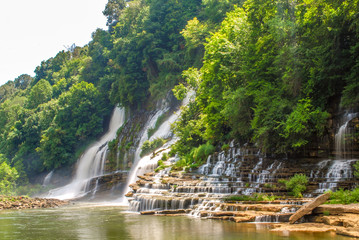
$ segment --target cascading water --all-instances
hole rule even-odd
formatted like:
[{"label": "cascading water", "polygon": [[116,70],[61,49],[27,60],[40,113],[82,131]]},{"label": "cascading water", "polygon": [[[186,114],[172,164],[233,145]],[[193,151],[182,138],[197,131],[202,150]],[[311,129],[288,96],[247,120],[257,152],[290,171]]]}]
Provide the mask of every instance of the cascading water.
[{"label": "cascading water", "polygon": [[139,175],[139,171],[140,169],[144,170],[145,168],[145,164],[149,161],[150,157],[148,156],[141,158],[141,149],[143,144],[147,139],[148,141],[148,129],[149,129],[155,126],[157,119],[164,113],[169,109],[166,107],[164,108],[159,110],[146,124],[143,131],[142,135],[135,153],[133,166],[132,166],[125,184],[126,186],[125,190],[120,198],[121,200],[126,202],[126,200],[124,196],[130,189],[129,185],[134,182],[135,182],[138,175]]},{"label": "cascading water", "polygon": [[335,136],[335,147],[337,159],[345,159],[348,155],[347,150],[348,152],[346,139],[347,135],[351,134],[351,131],[348,127],[349,122],[353,120],[354,118],[358,117],[359,113],[346,113],[343,118],[342,123],[343,123],[340,127],[336,135]]},{"label": "cascading water", "polygon": [[48,198],[66,199],[70,199],[82,197],[88,193],[88,189],[90,181],[95,177],[103,175],[104,171],[104,165],[108,148],[108,142],[116,137],[116,133],[119,128],[124,124],[125,118],[125,112],[124,108],[120,108],[116,107],[113,112],[110,122],[108,131],[96,142],[89,147],[85,151],[79,159],[77,164],[77,168],[76,173],[71,183],[65,186],[55,189],[51,190],[48,194]]},{"label": "cascading water", "polygon": [[[154,127],[158,119],[161,115],[166,113],[169,109],[166,104],[162,104],[162,108],[149,120],[145,126],[140,142],[136,150],[134,164],[131,168],[129,175],[126,182],[126,187],[119,200],[123,204],[128,204],[125,194],[131,191],[130,185],[136,181],[137,177],[146,173],[153,171],[157,166],[157,162],[161,159],[160,156],[156,156],[152,157],[149,154],[141,158],[141,149],[143,144],[148,138],[148,130]],[[173,134],[171,130],[171,126],[178,118],[180,114],[181,110],[173,113],[161,124],[156,132],[150,137],[149,141],[153,141],[154,139],[159,138],[167,139],[169,141],[156,151],[158,152],[165,153],[169,152],[169,147],[176,142],[176,138]],[[138,201],[136,203],[136,199],[132,199],[130,209],[135,210],[141,209],[143,208]],[[182,106],[187,105],[194,95],[194,92],[190,92],[187,96],[182,102]],[[146,207],[148,204],[146,202]]]},{"label": "cascading water", "polygon": [[336,160],[323,160],[317,164],[317,169],[315,172],[311,171],[311,176],[314,180],[321,177],[322,179],[324,174],[323,171],[325,167],[329,166],[323,180],[319,185],[319,188],[314,193],[322,193],[328,190],[336,190],[339,183],[354,178],[353,173],[352,164],[357,161],[353,159],[348,159],[350,148],[348,150],[346,138],[353,132],[348,128],[348,124],[355,118],[358,117],[359,113],[346,113],[343,117],[342,121],[342,125],[340,126],[338,131],[335,135],[335,150]]},{"label": "cascading water", "polygon": [[52,170],[52,171],[48,173],[45,177],[43,181],[42,186],[45,187],[49,185],[54,172],[54,170]]},{"label": "cascading water", "polygon": [[[160,110],[150,119],[146,125],[142,136],[139,144],[136,150],[134,164],[131,169],[127,180],[126,181],[126,186],[127,186],[120,199],[121,202],[126,203],[126,199],[124,197],[125,194],[130,191],[129,185],[135,182],[138,176],[153,171],[157,167],[157,163],[159,159],[155,159],[151,158],[150,154],[143,157],[141,157],[141,149],[143,144],[148,138],[148,129],[153,128],[155,125],[158,118],[168,110],[168,108]],[[171,134],[171,130],[170,125],[175,121],[176,121],[179,115],[178,113],[173,113],[165,122],[161,124],[157,131],[151,136],[150,141],[156,138],[168,138]],[[170,147],[175,141],[175,139],[173,139],[168,142],[161,148],[157,151],[162,151]]]},{"label": "cascading water", "polygon": [[[319,188],[314,192],[317,193],[323,193],[328,190],[335,190],[338,188],[338,184],[341,182],[348,180],[353,179],[353,173],[352,164],[357,161],[355,160],[333,160],[327,171],[326,175],[325,176],[325,182],[319,183]],[[323,166],[323,164],[327,164],[328,162],[329,161],[325,160],[317,164]]]}]

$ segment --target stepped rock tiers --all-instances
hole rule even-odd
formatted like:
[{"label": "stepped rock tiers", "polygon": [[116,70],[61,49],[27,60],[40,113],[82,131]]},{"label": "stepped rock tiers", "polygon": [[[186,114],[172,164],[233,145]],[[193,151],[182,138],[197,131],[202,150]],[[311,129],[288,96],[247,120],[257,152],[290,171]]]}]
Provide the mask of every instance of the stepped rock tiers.
[{"label": "stepped rock tiers", "polygon": [[[316,232],[327,232],[354,237],[359,237],[359,204],[341,205],[331,205],[323,204],[330,194],[324,194],[316,198],[295,199],[283,196],[279,199],[268,201],[249,201],[225,200],[229,195],[226,193],[215,193],[212,188],[204,185],[202,190],[194,187],[202,185],[202,178],[198,175],[173,172],[166,176],[160,177],[152,172],[139,177],[138,181],[131,185],[133,191],[128,195],[132,196],[129,201],[131,210],[139,212],[143,215],[164,215],[168,216],[179,215],[189,215],[195,217],[208,219],[227,220],[238,223],[247,222],[256,222],[267,223],[271,225],[271,231]],[[300,223],[296,224],[290,224],[290,219]],[[298,209],[304,209],[309,210],[304,212]],[[300,217],[301,221],[297,221]]]},{"label": "stepped rock tiers", "polygon": [[69,204],[69,202],[67,201],[63,201],[56,199],[31,198],[27,197],[20,196],[14,197],[10,197],[0,196],[0,210],[11,209],[25,209],[46,208],[53,208]]}]

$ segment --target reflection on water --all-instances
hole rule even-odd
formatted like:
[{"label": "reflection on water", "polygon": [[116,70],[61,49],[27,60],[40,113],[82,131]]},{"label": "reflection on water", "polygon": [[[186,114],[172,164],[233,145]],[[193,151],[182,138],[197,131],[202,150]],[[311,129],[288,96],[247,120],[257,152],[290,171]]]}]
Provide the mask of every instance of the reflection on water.
[{"label": "reflection on water", "polygon": [[347,238],[330,234],[298,233],[269,233],[267,224],[238,224],[226,221],[208,220],[203,220],[187,217],[171,217],[149,216],[141,216],[137,214],[124,212],[124,207],[111,206],[75,205],[67,207],[55,209],[16,211],[0,211],[0,239],[76,239],[80,240],[85,239],[137,239],[168,240],[177,239],[186,240],[239,239],[244,240],[248,239],[253,240],[304,239],[309,240],[316,239],[347,239]]}]

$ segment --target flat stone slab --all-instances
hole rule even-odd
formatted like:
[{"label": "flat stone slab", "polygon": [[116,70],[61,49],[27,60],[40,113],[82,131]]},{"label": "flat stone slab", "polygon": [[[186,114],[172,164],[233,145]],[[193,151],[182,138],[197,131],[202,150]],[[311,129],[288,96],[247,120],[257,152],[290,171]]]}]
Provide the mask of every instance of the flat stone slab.
[{"label": "flat stone slab", "polygon": [[304,216],[308,214],[311,214],[313,210],[314,209],[328,200],[330,196],[330,193],[326,193],[326,194],[321,195],[314,199],[313,201],[309,202],[301,207],[297,212],[292,215],[289,220],[290,223],[293,224],[297,221]]},{"label": "flat stone slab", "polygon": [[336,232],[337,234],[346,236],[351,237],[359,238],[359,229],[357,228],[348,228],[341,227],[337,228]]},{"label": "flat stone slab", "polygon": [[330,213],[330,215],[334,215],[346,213],[359,214],[359,204],[355,203],[357,204],[350,204],[346,205],[338,204],[330,204],[322,205],[313,210],[313,213],[318,214],[320,214],[326,212]]},{"label": "flat stone slab", "polygon": [[290,232],[336,232],[336,227],[318,223],[305,223],[293,225],[286,223],[282,223],[284,224],[274,224],[272,229],[269,231],[277,232],[281,232],[285,231]]}]

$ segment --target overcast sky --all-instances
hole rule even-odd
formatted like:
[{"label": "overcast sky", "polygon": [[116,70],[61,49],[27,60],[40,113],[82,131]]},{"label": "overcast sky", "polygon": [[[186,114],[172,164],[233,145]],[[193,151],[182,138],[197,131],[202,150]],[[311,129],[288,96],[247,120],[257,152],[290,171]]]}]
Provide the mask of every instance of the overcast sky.
[{"label": "overcast sky", "polygon": [[91,33],[98,28],[106,29],[106,18],[102,13],[108,0],[0,0],[0,86],[9,80],[13,80],[20,75],[25,73],[34,76],[34,70],[42,61],[55,56],[60,50],[65,50],[65,46],[69,46],[74,43],[78,46],[82,46],[88,43],[91,39]]}]

